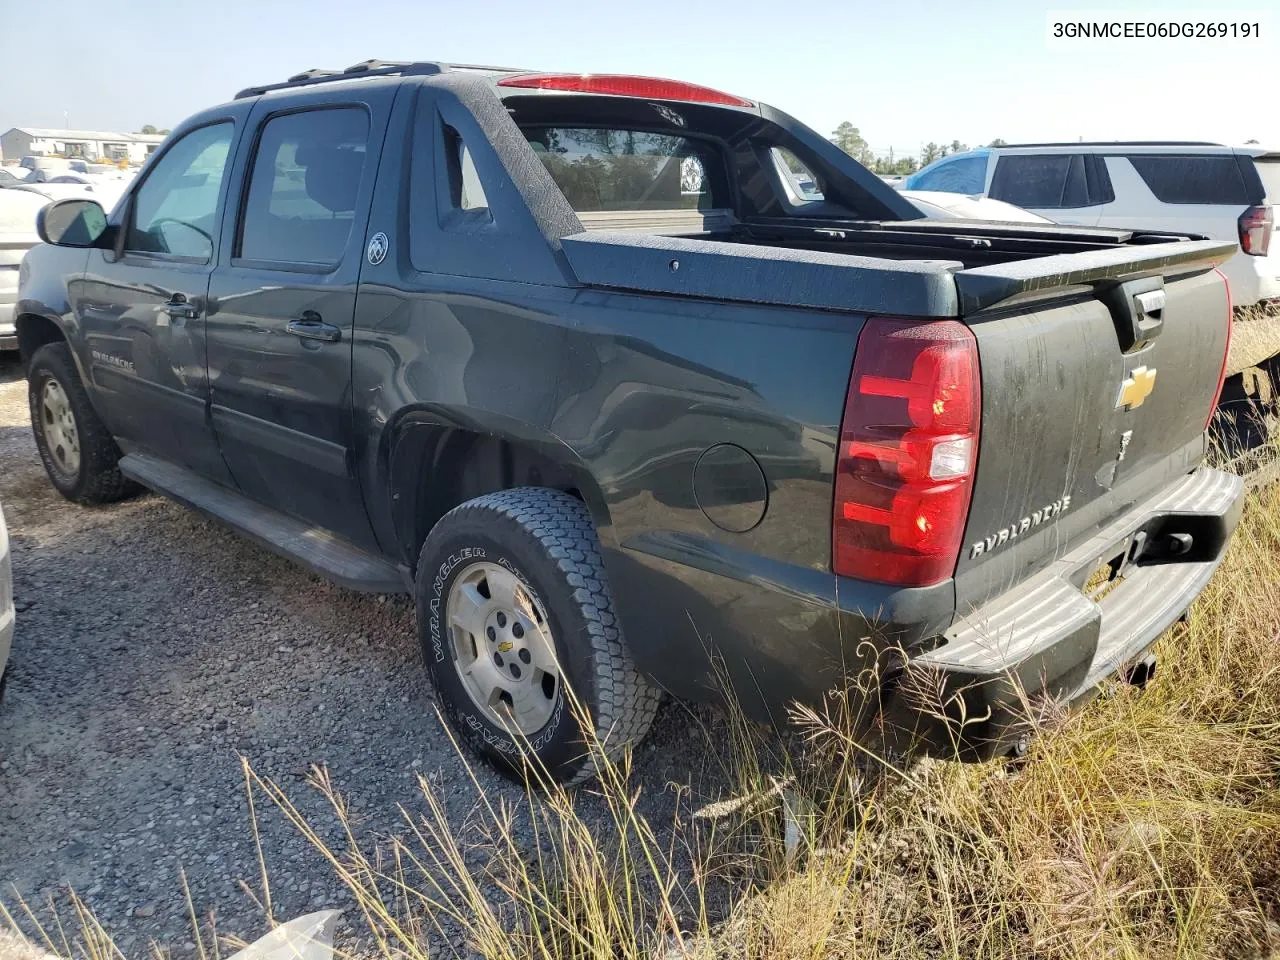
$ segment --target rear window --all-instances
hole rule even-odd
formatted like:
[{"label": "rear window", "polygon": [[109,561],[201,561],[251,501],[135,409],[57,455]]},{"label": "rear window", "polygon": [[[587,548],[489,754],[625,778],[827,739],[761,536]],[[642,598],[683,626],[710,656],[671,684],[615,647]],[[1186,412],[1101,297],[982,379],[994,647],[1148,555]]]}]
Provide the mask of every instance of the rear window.
[{"label": "rear window", "polygon": [[1126,157],[1157,199],[1164,203],[1181,204],[1203,204],[1248,205],[1261,198],[1252,197],[1235,157],[1231,155],[1217,155],[1185,156],[1171,155],[1135,156]]},{"label": "rear window", "polygon": [[707,210],[726,205],[723,163],[716,148],[705,141],[681,136],[625,129],[559,127],[526,127],[522,131],[575,212],[671,210]]},{"label": "rear window", "polygon": [[1280,204],[1280,157],[1254,160],[1254,166],[1260,177],[1264,188],[1266,201],[1274,205]]},{"label": "rear window", "polygon": [[998,160],[990,191],[991,197],[1026,208],[1067,208],[1085,206],[1089,203],[1085,169],[1085,157],[1081,154],[1002,155]]}]

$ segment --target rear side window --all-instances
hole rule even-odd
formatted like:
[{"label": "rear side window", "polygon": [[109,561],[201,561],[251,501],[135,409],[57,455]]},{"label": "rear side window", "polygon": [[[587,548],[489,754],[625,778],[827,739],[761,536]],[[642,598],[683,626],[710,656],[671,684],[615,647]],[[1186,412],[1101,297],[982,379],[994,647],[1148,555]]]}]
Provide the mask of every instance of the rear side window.
[{"label": "rear side window", "polygon": [[965,194],[981,194],[985,186],[987,163],[987,156],[978,156],[958,158],[944,162],[932,169],[924,172],[913,181],[912,189],[931,191],[951,192]]},{"label": "rear side window", "polygon": [[671,210],[706,210],[728,205],[724,200],[723,164],[716,148],[703,140],[639,130],[540,126],[522,128],[528,142],[576,212]]},{"label": "rear side window", "polygon": [[990,191],[991,197],[1026,208],[1067,208],[1090,205],[1085,165],[1085,156],[1081,154],[1002,155],[998,160]]},{"label": "rear side window", "polygon": [[1251,195],[1257,191],[1250,191],[1234,155],[1165,155],[1135,156],[1130,154],[1127,158],[1157,199],[1164,203],[1179,204],[1201,204],[1248,205],[1262,199]]},{"label": "rear side window", "polygon": [[239,256],[246,259],[314,264],[334,264],[341,260],[349,238],[365,161],[369,124],[367,115],[362,108],[319,109],[279,116],[267,121],[259,140],[243,214]]}]

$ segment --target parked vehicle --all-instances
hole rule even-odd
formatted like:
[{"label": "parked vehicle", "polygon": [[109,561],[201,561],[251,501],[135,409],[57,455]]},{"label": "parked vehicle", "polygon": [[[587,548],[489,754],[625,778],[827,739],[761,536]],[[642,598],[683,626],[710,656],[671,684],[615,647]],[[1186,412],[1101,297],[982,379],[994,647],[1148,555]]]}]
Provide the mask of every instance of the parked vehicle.
[{"label": "parked vehicle", "polygon": [[110,176],[78,173],[59,173],[44,178],[15,185],[13,189],[37,193],[48,199],[55,200],[84,196],[91,197],[107,210],[111,209],[125,190],[131,177]]},{"label": "parked vehicle", "polygon": [[1271,243],[1275,229],[1274,206],[1280,196],[1280,152],[1254,145],[1234,147],[1205,143],[1140,142],[1011,145],[973,150],[944,157],[905,179],[903,189],[952,192],[1001,199],[1062,223],[1174,232],[1237,242],[1240,251],[1224,265],[1235,306],[1246,306],[1265,299],[1280,298],[1280,245]]},{"label": "parked vehicle", "polygon": [[115,176],[121,172],[120,168],[114,164],[88,161],[81,159],[71,159],[68,166],[72,172],[101,176]]},{"label": "parked vehicle", "polygon": [[[933,220],[810,128],[763,104],[678,81],[372,62],[251,88],[179,126],[110,217],[87,198],[52,203],[24,268],[18,323],[39,451],[55,488],[82,504],[119,500],[142,484],[210,514],[351,589],[414,593],[423,652],[441,705],[462,739],[509,771],[528,750],[566,781],[592,773],[565,686],[588,708],[594,731],[614,753],[644,736],[662,690],[695,700],[717,697],[721,665],[744,708],[781,723],[790,702],[815,703],[851,677],[882,677],[863,691],[868,748],[985,757],[1011,750],[1023,735],[1020,692],[1079,700],[1147,650],[1198,594],[1217,565],[1240,513],[1241,480],[1204,466],[1205,424],[1218,393],[1230,326],[1222,264],[1235,245],[1132,230]],[[936,711],[901,681],[903,672],[933,675],[946,695]]]},{"label": "parked vehicle", "polygon": [[0,167],[0,189],[19,184],[25,181],[25,178],[28,172],[20,168],[4,167]]},{"label": "parked vehicle", "polygon": [[0,509],[0,698],[2,698],[8,675],[7,671],[15,623],[15,612],[13,600],[10,552],[7,530],[2,509]]},{"label": "parked vehicle", "polygon": [[0,352],[17,350],[18,346],[14,318],[14,312],[18,294],[20,266],[25,253],[40,241],[35,228],[37,215],[49,201],[41,195],[19,190],[0,190]]},{"label": "parked vehicle", "polygon": [[1008,222],[1051,223],[1050,219],[1005,202],[988,197],[967,195],[937,191],[901,190],[901,194],[908,199],[928,217],[943,219],[961,218]]}]

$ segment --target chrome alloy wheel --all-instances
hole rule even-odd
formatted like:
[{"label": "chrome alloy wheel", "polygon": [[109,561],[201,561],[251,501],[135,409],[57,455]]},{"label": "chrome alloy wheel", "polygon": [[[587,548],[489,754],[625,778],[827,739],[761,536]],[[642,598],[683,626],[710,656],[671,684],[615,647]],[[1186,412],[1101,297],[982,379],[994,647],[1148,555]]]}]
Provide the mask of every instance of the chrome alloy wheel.
[{"label": "chrome alloy wheel", "polygon": [[44,436],[49,451],[59,471],[69,477],[74,477],[80,469],[80,451],[78,430],[73,412],[66,392],[56,379],[50,378],[43,385],[41,392],[40,414]]},{"label": "chrome alloy wheel", "polygon": [[536,596],[514,573],[498,564],[482,561],[467,566],[456,578],[450,590],[445,611],[454,666],[470,699],[496,726],[528,736],[539,732],[550,721],[557,700],[560,672],[545,610]]}]

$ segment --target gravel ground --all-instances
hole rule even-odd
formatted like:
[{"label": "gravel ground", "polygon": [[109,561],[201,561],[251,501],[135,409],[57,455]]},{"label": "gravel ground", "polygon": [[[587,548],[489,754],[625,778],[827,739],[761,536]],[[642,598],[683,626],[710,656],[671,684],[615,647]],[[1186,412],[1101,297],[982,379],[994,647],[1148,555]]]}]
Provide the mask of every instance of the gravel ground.
[{"label": "gravel ground", "polygon": [[[397,802],[414,806],[418,772],[438,783],[460,823],[475,802],[459,761],[441,730],[417,649],[411,604],[407,598],[361,595],[336,588],[184,508],[151,494],[106,508],[81,508],[62,499],[48,483],[31,438],[25,384],[16,362],[0,358],[0,497],[11,534],[18,620],[8,690],[0,712],[0,899],[11,909],[19,896],[37,904],[52,897],[65,917],[70,888],[82,896],[130,959],[154,940],[183,955],[194,948],[179,874],[184,869],[197,912],[216,914],[218,932],[253,940],[267,929],[264,915],[241,886],[260,887],[239,756],[279,783],[336,838],[333,820],[304,781],[312,764],[326,764],[368,838],[398,831]],[[279,918],[352,903],[325,863],[278,813],[259,804],[261,838]],[[703,762],[686,713],[667,707],[639,756],[643,810],[661,824],[669,815],[672,783],[688,782]],[[516,800],[516,787],[480,769],[484,791]]]}]

